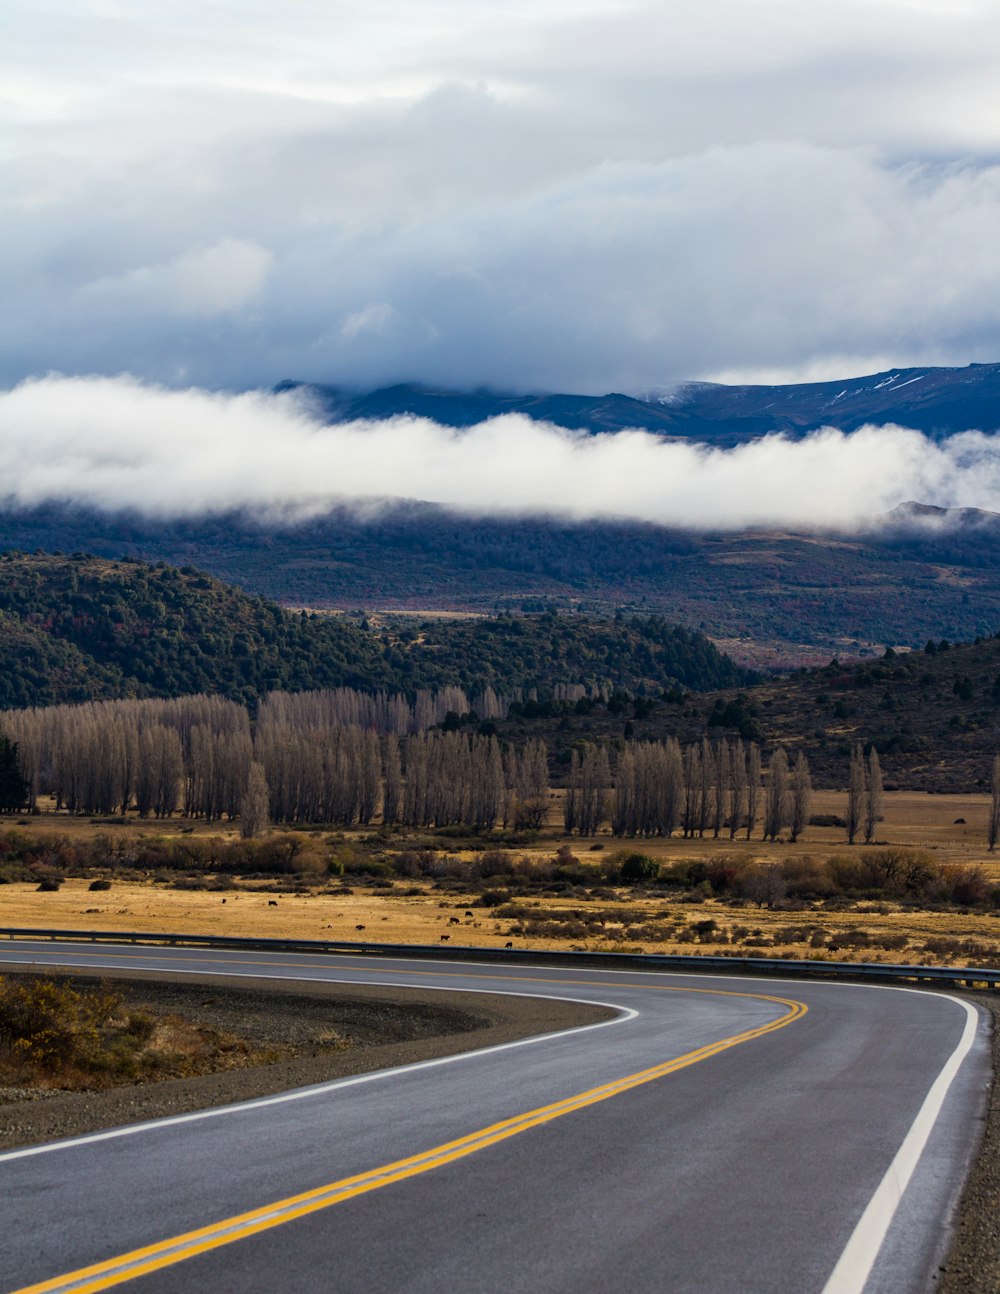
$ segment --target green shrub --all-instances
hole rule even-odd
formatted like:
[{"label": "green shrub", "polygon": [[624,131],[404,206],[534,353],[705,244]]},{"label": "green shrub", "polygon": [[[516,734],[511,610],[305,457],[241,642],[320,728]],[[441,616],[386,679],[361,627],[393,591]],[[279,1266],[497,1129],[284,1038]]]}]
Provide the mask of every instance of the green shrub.
[{"label": "green shrub", "polygon": [[620,880],[626,884],[633,884],[656,881],[660,872],[660,865],[656,860],[640,853],[634,853],[627,856],[622,863],[620,873]]}]

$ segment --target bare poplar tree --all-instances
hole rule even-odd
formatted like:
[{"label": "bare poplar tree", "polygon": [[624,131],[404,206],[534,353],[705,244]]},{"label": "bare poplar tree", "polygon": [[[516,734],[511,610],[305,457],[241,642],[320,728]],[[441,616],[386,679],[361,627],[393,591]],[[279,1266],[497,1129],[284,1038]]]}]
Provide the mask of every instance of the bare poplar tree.
[{"label": "bare poplar tree", "polygon": [[996,754],[994,758],[992,769],[991,786],[991,802],[989,815],[987,836],[989,851],[994,853],[1000,834],[1000,754]]},{"label": "bare poplar tree", "polygon": [[738,738],[734,743],[731,753],[731,768],[729,814],[729,836],[731,840],[735,838],[737,832],[743,824],[746,812],[747,772],[746,753],[742,740]]},{"label": "bare poplar tree", "polygon": [[684,796],[682,820],[684,838],[692,837],[696,833],[699,814],[698,802],[702,778],[701,765],[701,753],[698,745],[692,744],[685,748],[683,758],[683,772]]},{"label": "bare poplar tree", "polygon": [[662,802],[661,825],[662,835],[670,837],[682,819],[684,797],[684,772],[682,755],[677,738],[670,737],[665,746]]},{"label": "bare poplar tree", "polygon": [[714,780],[711,824],[714,838],[718,839],[726,819],[729,806],[731,783],[731,767],[728,741],[723,737],[717,743],[714,754]]},{"label": "bare poplar tree", "polygon": [[617,836],[631,836],[636,834],[637,828],[636,799],[636,757],[632,743],[626,743],[619,756],[616,770],[614,804],[612,814],[612,833]]},{"label": "bare poplar tree", "polygon": [[746,838],[750,841],[756,821],[760,796],[761,780],[761,758],[759,746],[755,742],[751,742],[748,747],[747,764],[747,780],[746,803],[747,807],[746,822]]},{"label": "bare poplar tree", "polygon": [[269,817],[268,790],[263,766],[257,760],[250,763],[246,789],[240,805],[240,835],[246,839],[251,839],[261,834],[267,826]]},{"label": "bare poplar tree", "polygon": [[789,807],[789,785],[787,756],[783,748],[779,746],[773,753],[769,762],[764,814],[764,838],[776,841],[788,819]]},{"label": "bare poplar tree", "polygon": [[792,776],[791,795],[791,809],[789,822],[791,839],[794,843],[808,824],[812,790],[809,767],[804,752],[800,750],[797,755]]},{"label": "bare poplar tree", "polygon": [[580,757],[578,751],[572,750],[571,755],[570,769],[567,783],[564,804],[564,829],[567,834],[573,833],[578,824],[579,789],[580,773]]},{"label": "bare poplar tree", "polygon": [[384,764],[383,791],[383,808],[382,817],[384,825],[391,825],[398,821],[402,796],[402,774],[398,739],[394,734],[386,737]]},{"label": "bare poplar tree", "polygon": [[870,747],[865,780],[865,810],[864,831],[866,844],[874,840],[878,821],[882,813],[883,791],[883,780],[877,752],[874,745]]},{"label": "bare poplar tree", "polygon": [[860,742],[856,742],[852,748],[850,763],[846,823],[848,843],[853,845],[861,825],[866,786],[866,781],[863,750]]},{"label": "bare poplar tree", "polygon": [[703,837],[710,824],[715,778],[715,760],[711,744],[707,737],[703,737],[701,744],[701,779],[698,797],[698,835]]}]

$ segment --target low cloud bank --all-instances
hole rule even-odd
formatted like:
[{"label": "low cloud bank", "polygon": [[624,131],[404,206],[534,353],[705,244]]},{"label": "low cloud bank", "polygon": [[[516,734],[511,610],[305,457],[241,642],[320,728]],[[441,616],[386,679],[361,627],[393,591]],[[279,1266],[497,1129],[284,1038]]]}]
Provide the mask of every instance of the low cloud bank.
[{"label": "low cloud bank", "polygon": [[829,428],[795,442],[773,435],[730,450],[664,440],[640,430],[588,436],[511,414],[459,431],[412,417],[325,426],[297,393],[217,394],[198,389],[168,390],[127,377],[86,379],[51,376],[0,393],[0,495],[9,507],[61,501],[109,511],[130,508],[155,517],[186,516],[243,508],[275,523],[303,519],[344,503],[367,513],[393,501],[421,500],[473,515],[547,514],[580,519],[630,519],[698,529],[737,529],[752,525],[852,527],[907,501],[1000,511],[1000,436],[967,431],[937,445],[917,431],[894,426],[865,427],[849,435]]}]

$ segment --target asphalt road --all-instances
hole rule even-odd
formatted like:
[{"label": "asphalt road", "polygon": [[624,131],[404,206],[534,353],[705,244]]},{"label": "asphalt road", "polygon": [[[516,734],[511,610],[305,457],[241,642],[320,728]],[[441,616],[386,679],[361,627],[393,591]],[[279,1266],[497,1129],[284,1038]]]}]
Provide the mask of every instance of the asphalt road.
[{"label": "asphalt road", "polygon": [[17,943],[0,952],[5,962],[313,979],[575,998],[615,1005],[620,1014],[606,1023],[196,1114],[0,1155],[0,1289],[91,1292],[123,1283],[145,1294],[208,1290],[260,1294],[311,1291],[606,1293],[615,1290],[710,1294],[905,1294],[930,1288],[977,1135],[990,1066],[985,1027],[975,1007],[943,994],[861,985],[400,960]]}]

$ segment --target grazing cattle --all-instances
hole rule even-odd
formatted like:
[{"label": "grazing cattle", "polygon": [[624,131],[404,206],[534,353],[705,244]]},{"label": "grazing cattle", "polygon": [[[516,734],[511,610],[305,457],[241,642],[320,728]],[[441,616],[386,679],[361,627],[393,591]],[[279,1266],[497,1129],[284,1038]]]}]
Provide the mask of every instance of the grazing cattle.
[{"label": "grazing cattle", "polygon": [[512,949],[513,946],[511,941],[508,941],[505,945],[506,950],[507,949]]},{"label": "grazing cattle", "polygon": [[460,924],[460,920],[456,917],[449,917],[449,924],[451,925]]},{"label": "grazing cattle", "polygon": [[466,910],[465,913],[465,917],[468,918],[472,918],[473,916],[474,915],[472,911]]},{"label": "grazing cattle", "polygon": [[364,924],[359,924],[354,928],[358,931],[364,931],[366,928]]},{"label": "grazing cattle", "polygon": [[276,900],[269,900],[268,903],[269,906],[278,906],[278,904]]},{"label": "grazing cattle", "polygon": [[221,904],[225,904],[227,900],[225,899],[227,898],[222,898],[221,902],[223,903]]},{"label": "grazing cattle", "polygon": [[444,934],[439,937],[442,942],[450,940],[450,935]]}]

